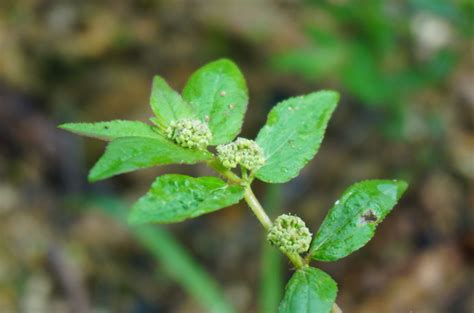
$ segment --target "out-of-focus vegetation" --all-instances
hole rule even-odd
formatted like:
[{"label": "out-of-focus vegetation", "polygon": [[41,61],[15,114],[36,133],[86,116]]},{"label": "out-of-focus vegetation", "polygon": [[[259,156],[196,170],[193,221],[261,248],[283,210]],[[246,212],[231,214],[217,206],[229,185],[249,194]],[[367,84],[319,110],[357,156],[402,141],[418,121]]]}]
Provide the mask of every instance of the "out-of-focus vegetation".
[{"label": "out-of-focus vegetation", "polygon": [[[151,79],[156,72],[168,78],[173,87],[180,90],[192,70],[211,60],[226,56],[235,59],[247,77],[251,99],[243,131],[251,139],[263,123],[271,105],[284,98],[324,88],[342,90],[342,101],[329,127],[324,146],[298,179],[281,187],[280,205],[282,212],[298,212],[309,224],[318,225],[344,187],[363,178],[399,177],[411,181],[407,197],[378,230],[378,236],[364,250],[339,263],[321,266],[341,283],[338,303],[348,312],[466,312],[474,307],[472,286],[474,241],[472,209],[474,205],[474,113],[473,6],[471,1],[366,1],[358,5],[351,1],[183,1],[85,1],[7,0],[0,2],[0,312],[49,312],[205,312],[209,311],[165,271],[165,267],[111,216],[90,209],[97,206],[65,201],[65,196],[99,194],[122,198],[128,204],[145,192],[154,177],[169,170],[151,169],[90,186],[86,181],[87,170],[102,152],[102,145],[91,141],[84,142],[55,129],[56,124],[72,121],[95,121],[118,118],[147,120],[151,115],[147,108]],[[257,284],[260,262],[254,262],[261,254],[261,232],[245,205],[167,228],[222,287],[224,295],[240,313],[273,306],[278,295],[270,288],[280,280],[265,276],[266,288]],[[187,168],[186,174],[203,174],[204,168]],[[265,259],[279,268],[278,262],[266,254]],[[256,292],[263,287],[266,295],[259,300]]]},{"label": "out-of-focus vegetation", "polygon": [[273,59],[273,64],[276,69],[297,73],[309,81],[322,82],[329,81],[342,87],[359,102],[364,105],[382,107],[385,112],[382,123],[392,136],[402,136],[405,117],[409,112],[406,107],[412,105],[410,96],[420,90],[436,86],[451,73],[458,62],[462,47],[455,42],[472,36],[472,3],[466,1],[458,5],[453,2],[439,0],[431,1],[416,0],[399,2],[393,1],[369,0],[360,2],[352,1],[325,1],[315,0],[308,3],[312,10],[313,18],[307,20],[305,33],[309,42],[306,45],[277,54]]}]

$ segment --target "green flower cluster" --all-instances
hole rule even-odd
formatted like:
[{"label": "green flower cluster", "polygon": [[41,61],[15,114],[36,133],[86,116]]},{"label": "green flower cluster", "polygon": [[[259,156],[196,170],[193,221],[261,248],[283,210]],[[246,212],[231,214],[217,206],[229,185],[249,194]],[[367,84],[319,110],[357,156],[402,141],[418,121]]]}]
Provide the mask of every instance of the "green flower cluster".
[{"label": "green flower cluster", "polygon": [[267,235],[267,240],[273,245],[277,247],[282,251],[286,253],[304,253],[309,249],[312,238],[312,235],[302,219],[296,216],[284,214],[276,218]]},{"label": "green flower cluster", "polygon": [[191,119],[184,119],[180,120],[171,122],[169,127],[166,130],[166,136],[171,140],[180,146],[186,148],[194,149],[205,150],[210,143],[212,139],[212,134],[207,124],[200,122],[202,121]]},{"label": "green flower cluster", "polygon": [[221,145],[217,146],[218,158],[223,165],[227,168],[235,168],[239,164],[250,171],[254,171],[258,169],[265,163],[265,159],[264,154],[262,149],[255,141],[239,137],[234,142],[226,144]]}]

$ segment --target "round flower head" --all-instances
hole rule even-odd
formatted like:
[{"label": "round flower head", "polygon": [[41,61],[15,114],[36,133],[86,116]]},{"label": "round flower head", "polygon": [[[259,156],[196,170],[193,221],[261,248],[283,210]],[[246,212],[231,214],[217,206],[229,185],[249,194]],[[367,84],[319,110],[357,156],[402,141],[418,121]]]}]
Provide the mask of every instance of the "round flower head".
[{"label": "round flower head", "polygon": [[264,164],[265,160],[263,151],[259,145],[255,141],[239,137],[236,141],[228,144],[221,145],[217,147],[218,157],[221,162],[225,167],[230,168],[234,168],[239,164],[245,168],[252,171],[256,170]]},{"label": "round flower head", "polygon": [[198,120],[190,119],[184,119],[180,120],[171,122],[169,126],[166,131],[166,136],[177,144],[182,147],[194,149],[204,150],[209,144],[212,138],[212,134],[207,125]]},{"label": "round flower head", "polygon": [[224,144],[217,146],[216,150],[217,150],[219,162],[220,161],[224,167],[229,168],[234,168],[239,164],[237,147],[234,141],[233,143]]},{"label": "round flower head", "polygon": [[235,143],[237,147],[239,163],[244,167],[251,171],[256,170],[262,166],[265,161],[264,154],[262,149],[255,141],[243,138],[237,138]]},{"label": "round flower head", "polygon": [[284,214],[276,218],[267,235],[267,240],[273,245],[277,247],[282,251],[286,253],[296,253],[298,254],[306,252],[310,246],[312,235],[302,219],[296,216]]}]

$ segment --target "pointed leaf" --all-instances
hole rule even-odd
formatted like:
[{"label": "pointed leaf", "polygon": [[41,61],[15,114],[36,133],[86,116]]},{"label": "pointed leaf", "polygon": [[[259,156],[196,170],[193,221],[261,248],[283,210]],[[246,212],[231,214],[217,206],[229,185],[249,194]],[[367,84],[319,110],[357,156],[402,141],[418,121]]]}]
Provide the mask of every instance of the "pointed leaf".
[{"label": "pointed leaf", "polygon": [[407,187],[407,183],[403,181],[389,180],[368,180],[354,184],[344,192],[341,198],[335,204],[333,208],[329,211],[311,245],[310,253],[314,259],[324,261],[333,261],[344,257],[364,246],[374,235],[376,227],[392,209],[405,191]]},{"label": "pointed leaf", "polygon": [[153,80],[152,89],[150,100],[150,104],[153,111],[158,118],[164,125],[168,125],[172,121],[179,120],[185,118],[193,118],[194,116],[193,110],[189,104],[182,99],[181,95],[171,88],[164,79],[159,76],[155,76]]},{"label": "pointed leaf", "polygon": [[93,123],[69,123],[63,124],[58,127],[76,134],[95,138],[108,141],[118,138],[127,137],[135,137],[133,136],[152,138],[160,137],[159,133],[155,131],[154,127],[142,122],[137,121],[117,120],[109,121]]},{"label": "pointed leaf", "polygon": [[208,123],[213,136],[212,143],[216,145],[232,141],[240,132],[248,102],[248,93],[244,77],[236,65],[230,60],[223,59],[208,64],[197,70],[190,78],[183,91],[183,97],[187,102],[191,104],[199,119]]},{"label": "pointed leaf", "polygon": [[193,164],[201,161],[205,161],[211,158],[211,154],[206,151],[201,151],[182,148],[165,139],[164,137],[151,138],[133,137],[114,139],[108,146],[104,154],[95,165],[90,172],[89,177],[89,181],[96,181],[110,177],[115,175],[132,171],[138,169],[161,165],[177,163],[186,164]]},{"label": "pointed leaf", "polygon": [[203,177],[195,178],[183,175],[170,174],[158,177],[153,184],[149,192],[138,201],[134,206],[128,217],[129,222],[133,224],[152,223],[171,223],[178,222],[212,212],[239,202],[243,198],[244,192],[244,188],[239,185],[228,185],[223,181],[216,177]]},{"label": "pointed leaf", "polygon": [[256,173],[256,177],[268,183],[283,183],[288,181],[297,176],[302,168],[312,159],[317,152],[324,135],[329,119],[337,104],[339,96],[336,92],[330,91],[319,91],[308,95],[288,99],[280,103],[273,108],[269,114],[266,124],[260,131],[256,140],[265,152],[266,162]]},{"label": "pointed leaf", "polygon": [[287,285],[285,289],[285,294],[279,308],[279,313],[329,313],[335,301],[337,293],[337,284],[328,274],[318,269],[310,267],[306,267],[295,272]]}]

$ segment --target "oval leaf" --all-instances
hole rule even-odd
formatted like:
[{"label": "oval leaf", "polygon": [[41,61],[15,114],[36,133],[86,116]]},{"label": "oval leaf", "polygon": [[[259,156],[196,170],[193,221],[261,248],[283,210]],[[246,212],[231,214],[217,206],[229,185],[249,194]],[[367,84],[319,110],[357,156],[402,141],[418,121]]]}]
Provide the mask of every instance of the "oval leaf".
[{"label": "oval leaf", "polygon": [[332,91],[321,91],[302,96],[288,99],[280,103],[273,108],[269,114],[266,125],[260,131],[256,140],[265,152],[266,162],[256,173],[256,177],[268,183],[283,183],[288,181],[297,176],[302,168],[312,159],[317,152],[324,135],[329,119],[337,104],[339,97],[337,93]]},{"label": "oval leaf", "polygon": [[206,151],[201,151],[182,148],[174,144],[162,137],[151,138],[133,137],[114,139],[108,146],[104,154],[95,165],[90,172],[89,177],[89,181],[96,181],[110,177],[115,175],[132,171],[138,169],[161,165],[177,163],[186,164],[193,164],[201,161],[205,161],[211,159],[211,154]]},{"label": "oval leaf", "polygon": [[153,80],[150,102],[151,107],[159,122],[164,125],[168,125],[169,122],[181,119],[194,117],[193,111],[190,105],[182,99],[181,95],[171,88],[161,76],[155,76]]},{"label": "oval leaf", "polygon": [[109,121],[93,123],[69,123],[63,124],[58,127],[76,134],[82,135],[108,141],[119,138],[126,137],[132,137],[136,136],[139,137],[156,138],[162,136],[157,132],[155,131],[153,127],[145,123],[137,121],[113,120],[114,121]]},{"label": "oval leaf", "polygon": [[337,293],[337,284],[328,274],[318,269],[310,267],[306,267],[295,272],[287,285],[285,289],[285,294],[279,308],[279,313],[329,313],[335,301]]},{"label": "oval leaf", "polygon": [[324,261],[333,261],[344,257],[357,250],[363,246],[373,237],[376,227],[392,209],[405,191],[407,187],[407,183],[403,181],[389,180],[368,180],[354,184],[344,192],[341,198],[335,204],[333,208],[329,211],[312,243],[310,250],[313,259]]},{"label": "oval leaf", "polygon": [[228,185],[220,179],[215,177],[205,177],[195,178],[183,175],[170,174],[158,177],[153,184],[149,192],[136,203],[129,215],[128,220],[130,224],[155,223],[171,223],[178,222],[212,212],[239,202],[244,197],[244,188],[239,185]]},{"label": "oval leaf", "polygon": [[244,77],[236,65],[230,60],[223,59],[208,64],[197,70],[190,78],[183,90],[183,98],[190,104],[194,111],[201,120],[208,123],[210,129],[213,135],[212,144],[216,145],[232,141],[240,132],[248,102],[248,93]]}]

